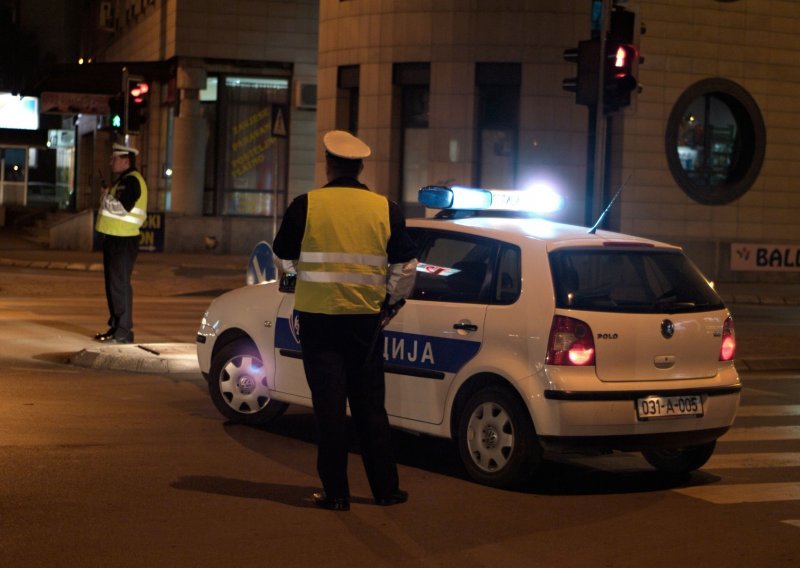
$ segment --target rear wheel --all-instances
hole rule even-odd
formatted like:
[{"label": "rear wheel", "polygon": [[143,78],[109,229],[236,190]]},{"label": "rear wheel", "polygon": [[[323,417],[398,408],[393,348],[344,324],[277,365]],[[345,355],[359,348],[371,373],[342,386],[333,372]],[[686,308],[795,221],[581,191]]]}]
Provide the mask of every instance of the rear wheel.
[{"label": "rear wheel", "polygon": [[642,453],[647,462],[660,471],[671,473],[687,473],[701,468],[710,458],[715,448],[716,441],[700,445],[674,449],[665,449],[661,448],[655,449],[643,450]]},{"label": "rear wheel", "polygon": [[237,340],[223,347],[212,359],[208,383],[210,395],[216,408],[230,421],[255,426],[266,424],[281,415],[289,405],[271,399],[266,375],[263,363],[257,348],[249,340]]},{"label": "rear wheel", "polygon": [[458,444],[460,456],[469,475],[477,481],[486,485],[498,487],[517,486],[534,475],[542,460],[542,449],[538,442],[530,416],[524,404],[508,389],[494,386],[482,389],[470,397],[464,407],[459,419],[458,430]]}]

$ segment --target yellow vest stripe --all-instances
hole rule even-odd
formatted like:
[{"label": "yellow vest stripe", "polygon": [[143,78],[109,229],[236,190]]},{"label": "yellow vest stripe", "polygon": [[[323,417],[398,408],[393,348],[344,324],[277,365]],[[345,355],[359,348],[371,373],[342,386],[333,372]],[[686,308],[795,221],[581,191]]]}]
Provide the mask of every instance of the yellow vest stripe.
[{"label": "yellow vest stripe", "polygon": [[374,286],[385,284],[386,280],[385,274],[378,274],[374,275],[354,273],[328,272],[319,272],[303,271],[298,276],[299,280],[310,282],[321,282],[351,284],[364,284]]},{"label": "yellow vest stripe", "polygon": [[318,263],[323,263],[328,262],[361,264],[373,266],[385,266],[388,260],[386,255],[374,255],[350,253],[302,252],[299,259],[301,262]]}]

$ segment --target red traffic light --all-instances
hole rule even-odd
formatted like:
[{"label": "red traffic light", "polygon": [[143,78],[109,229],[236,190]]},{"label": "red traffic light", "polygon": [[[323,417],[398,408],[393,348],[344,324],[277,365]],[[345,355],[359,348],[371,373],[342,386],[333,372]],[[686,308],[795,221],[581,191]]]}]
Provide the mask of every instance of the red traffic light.
[{"label": "red traffic light", "polygon": [[129,90],[130,96],[134,97],[135,102],[142,102],[143,100],[142,96],[149,92],[149,85],[145,82],[138,82]]}]

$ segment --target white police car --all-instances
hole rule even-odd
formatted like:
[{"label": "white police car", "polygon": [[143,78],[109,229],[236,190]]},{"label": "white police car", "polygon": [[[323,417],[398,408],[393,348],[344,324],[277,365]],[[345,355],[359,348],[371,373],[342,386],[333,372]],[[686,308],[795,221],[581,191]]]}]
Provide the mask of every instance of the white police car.
[{"label": "white police car", "polygon": [[[454,188],[424,188],[419,195],[424,204],[446,208],[437,218],[408,220],[408,226],[420,248],[418,274],[414,294],[386,329],[383,350],[387,380],[386,407],[394,427],[455,440],[467,472],[475,480],[493,486],[512,486],[534,475],[545,451],[641,451],[651,465],[666,472],[687,472],[701,467],[713,452],[716,440],[732,426],[742,387],[734,365],[735,337],[731,315],[704,277],[678,247],[645,239],[494,212],[491,204],[507,200],[509,195]],[[274,280],[234,290],[215,299],[204,316],[197,336],[198,358],[216,408],[229,420],[255,426],[278,418],[288,404],[312,405],[301,359],[292,291]],[[469,212],[456,210],[460,201]]]}]

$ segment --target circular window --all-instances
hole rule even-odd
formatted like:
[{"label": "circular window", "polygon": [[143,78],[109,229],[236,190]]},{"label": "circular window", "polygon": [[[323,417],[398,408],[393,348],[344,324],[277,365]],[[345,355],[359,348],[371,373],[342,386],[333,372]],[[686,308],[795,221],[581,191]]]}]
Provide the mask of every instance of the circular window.
[{"label": "circular window", "polygon": [[716,205],[727,204],[737,199],[750,189],[758,174],[763,162],[766,140],[763,118],[753,98],[740,85],[725,79],[707,79],[694,84],[678,99],[670,115],[666,133],[666,150],[670,171],[681,188],[693,199],[701,204]]}]

